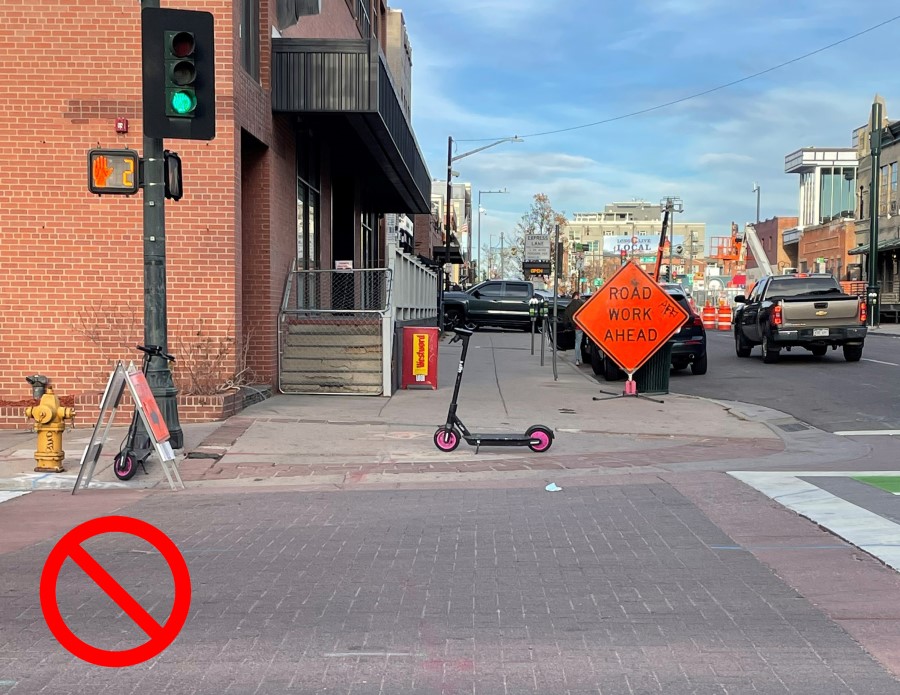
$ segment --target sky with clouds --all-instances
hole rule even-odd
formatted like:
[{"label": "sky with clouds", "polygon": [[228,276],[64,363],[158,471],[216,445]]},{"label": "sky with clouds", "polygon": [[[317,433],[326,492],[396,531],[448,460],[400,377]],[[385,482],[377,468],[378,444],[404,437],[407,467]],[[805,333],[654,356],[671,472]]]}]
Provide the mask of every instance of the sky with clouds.
[{"label": "sky with clouds", "polygon": [[566,213],[599,211],[609,202],[638,199],[656,202],[667,195],[681,196],[685,211],[678,221],[706,222],[708,236],[729,235],[731,220],[742,224],[755,218],[754,182],[760,183],[761,217],[797,214],[799,175],[784,174],[784,156],[802,147],[850,147],[852,130],[866,123],[876,91],[886,99],[887,116],[900,119],[900,82],[897,78],[896,46],[900,43],[900,19],[850,41],[751,80],[662,109],[600,125],[549,135],[534,134],[610,119],[704,91],[788,61],[900,15],[897,0],[869,0],[863,4],[839,0],[631,0],[398,0],[392,5],[404,11],[413,51],[413,127],[433,178],[445,178],[448,135],[458,142],[454,154],[461,154],[501,138],[519,135],[525,142],[503,144],[454,162],[458,182],[471,182],[475,208],[478,190],[509,189],[509,195],[483,195],[482,242],[512,230],[536,193],[548,193],[555,208]]}]

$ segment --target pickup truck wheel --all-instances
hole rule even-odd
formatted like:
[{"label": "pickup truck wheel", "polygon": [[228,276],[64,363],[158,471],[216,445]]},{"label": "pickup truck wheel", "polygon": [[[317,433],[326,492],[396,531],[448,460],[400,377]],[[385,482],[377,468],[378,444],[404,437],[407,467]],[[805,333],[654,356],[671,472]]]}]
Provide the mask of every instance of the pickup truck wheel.
[{"label": "pickup truck wheel", "polygon": [[860,360],[863,352],[863,345],[843,345],[843,351],[844,357],[847,362],[856,362]]},{"label": "pickup truck wheel", "polygon": [[764,337],[762,344],[762,354],[763,362],[767,364],[773,364],[779,362],[780,353],[780,349],[773,349],[769,347],[768,339]]},{"label": "pickup truck wheel", "polygon": [[827,346],[815,346],[810,348],[812,355],[816,357],[822,357],[826,355],[827,351]]},{"label": "pickup truck wheel", "polygon": [[700,358],[691,363],[691,371],[693,375],[705,375],[707,372],[708,363],[706,353]]},{"label": "pickup truck wheel", "polygon": [[451,330],[461,323],[462,315],[457,310],[447,310],[444,314],[444,326],[446,330]]},{"label": "pickup truck wheel", "polygon": [[739,328],[736,326],[734,335],[736,355],[740,358],[748,358],[751,354],[752,346],[748,345]]}]

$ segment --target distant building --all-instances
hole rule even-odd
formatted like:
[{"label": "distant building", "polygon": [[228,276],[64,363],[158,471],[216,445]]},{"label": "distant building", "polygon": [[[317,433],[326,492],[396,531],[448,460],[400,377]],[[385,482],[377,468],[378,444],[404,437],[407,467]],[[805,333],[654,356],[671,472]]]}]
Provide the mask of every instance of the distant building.
[{"label": "distant building", "polygon": [[[880,284],[880,306],[882,318],[886,315],[897,321],[900,310],[900,192],[898,188],[898,163],[900,159],[900,121],[889,122],[886,108],[883,108],[882,145],[880,164],[877,255],[877,280]],[[865,279],[868,260],[871,210],[869,209],[872,178],[870,140],[871,128],[868,124],[854,130],[853,139],[859,163],[857,221],[855,231],[855,243],[849,253],[860,263],[857,267],[860,279]]]},{"label": "distant building", "polygon": [[786,265],[802,272],[830,272],[843,281],[859,274],[849,253],[855,244],[856,215],[859,203],[857,188],[858,159],[856,148],[826,148],[806,147],[787,155],[785,159],[785,172],[800,174],[797,223],[782,232],[782,245],[787,258]]},{"label": "distant building", "polygon": [[[607,279],[621,264],[622,250],[648,273],[654,269],[661,230],[663,209],[660,204],[638,200],[607,204],[602,212],[575,212],[561,232],[570,243],[579,245],[570,256],[571,272],[578,272],[579,261],[588,285],[598,278]],[[681,254],[673,253],[672,259],[676,274],[691,276],[705,266],[704,247],[706,240],[706,224],[696,222],[680,222],[675,214],[674,233],[667,232],[667,238],[671,241],[675,251],[681,249]],[[670,257],[666,254],[662,264],[668,265]]]}]

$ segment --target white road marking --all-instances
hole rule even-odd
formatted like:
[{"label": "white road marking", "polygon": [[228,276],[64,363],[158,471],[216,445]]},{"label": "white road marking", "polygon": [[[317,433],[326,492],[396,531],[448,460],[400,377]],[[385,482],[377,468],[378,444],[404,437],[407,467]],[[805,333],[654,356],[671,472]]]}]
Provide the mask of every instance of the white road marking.
[{"label": "white road marking", "polygon": [[728,473],[786,507],[824,527],[832,533],[880,559],[895,570],[900,570],[900,525],[832,494],[799,478],[824,477],[889,476],[900,475],[898,471],[844,471],[822,472],[804,471],[782,472],[741,471]]},{"label": "white road marking", "polygon": [[862,361],[866,361],[885,365],[892,366],[900,366],[900,364],[883,361],[874,359],[866,358],[861,358]]},{"label": "white road marking", "polygon": [[832,434],[842,436],[895,436],[900,435],[900,430],[870,430],[848,431],[837,431]]},{"label": "white road marking", "polygon": [[10,500],[26,494],[30,491],[24,490],[26,491],[0,491],[0,503]]}]

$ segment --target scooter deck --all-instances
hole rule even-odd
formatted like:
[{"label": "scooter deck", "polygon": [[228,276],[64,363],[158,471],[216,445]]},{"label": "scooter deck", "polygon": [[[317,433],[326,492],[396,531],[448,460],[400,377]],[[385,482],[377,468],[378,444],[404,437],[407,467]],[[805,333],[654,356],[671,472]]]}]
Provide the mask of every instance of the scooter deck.
[{"label": "scooter deck", "polygon": [[471,445],[486,446],[527,446],[532,442],[533,438],[522,434],[472,433],[464,437],[467,442]]}]

